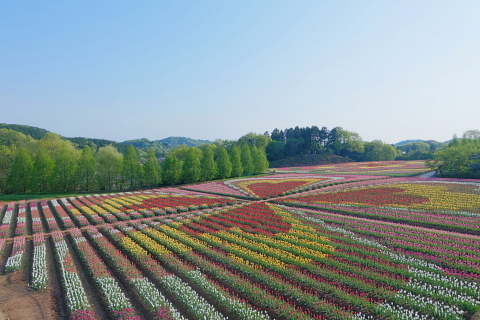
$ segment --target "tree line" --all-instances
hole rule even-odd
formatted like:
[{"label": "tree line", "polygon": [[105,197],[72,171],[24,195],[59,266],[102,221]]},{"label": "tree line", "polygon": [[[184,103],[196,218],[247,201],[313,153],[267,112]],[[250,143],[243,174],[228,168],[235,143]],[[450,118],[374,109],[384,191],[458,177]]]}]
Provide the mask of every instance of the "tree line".
[{"label": "tree line", "polygon": [[265,149],[243,141],[220,142],[193,147],[181,146],[171,151],[161,163],[158,156],[154,149],[150,149],[146,155],[142,155],[134,145],[128,145],[124,153],[120,152],[115,146],[109,145],[98,148],[94,145],[79,146],[55,133],[48,132],[40,139],[35,139],[28,135],[9,129],[0,129],[0,192],[8,193],[29,192],[106,191],[132,190],[144,187],[150,188],[165,185],[196,182],[258,174],[267,171],[268,163]]},{"label": "tree line", "polygon": [[460,137],[454,136],[452,140],[446,148],[437,151],[434,155],[434,159],[426,162],[427,166],[437,171],[437,175],[441,177],[452,178],[480,178],[480,130],[468,130]]},{"label": "tree line", "polygon": [[358,133],[345,130],[340,127],[336,127],[330,130],[325,127],[319,128],[318,126],[306,127],[297,127],[291,128],[287,128],[283,130],[275,129],[269,134],[267,131],[264,135],[271,138],[266,148],[269,161],[273,161],[302,154],[333,154],[345,157],[355,161],[371,161],[394,160],[402,154],[397,148],[380,140],[374,140],[370,142],[364,142]]}]

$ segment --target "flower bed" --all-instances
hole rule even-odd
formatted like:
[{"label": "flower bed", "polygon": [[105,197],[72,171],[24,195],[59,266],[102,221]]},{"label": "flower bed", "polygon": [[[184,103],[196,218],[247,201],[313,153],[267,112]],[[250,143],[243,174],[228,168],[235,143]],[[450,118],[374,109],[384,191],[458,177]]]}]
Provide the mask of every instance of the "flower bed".
[{"label": "flower bed", "polygon": [[427,167],[425,165],[425,161],[416,160],[412,161],[402,161],[384,161],[362,162],[354,162],[331,164],[316,166],[296,167],[276,168],[275,170],[279,172],[293,172],[327,174],[357,174],[364,175],[362,174],[385,176],[406,176],[417,175],[422,173],[432,171]]}]

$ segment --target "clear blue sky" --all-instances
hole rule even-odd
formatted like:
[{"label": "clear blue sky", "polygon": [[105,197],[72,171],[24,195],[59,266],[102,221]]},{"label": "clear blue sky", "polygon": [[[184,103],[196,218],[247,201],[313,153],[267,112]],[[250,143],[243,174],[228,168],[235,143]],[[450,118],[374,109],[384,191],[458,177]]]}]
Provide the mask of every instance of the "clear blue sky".
[{"label": "clear blue sky", "polygon": [[406,139],[432,139],[443,141],[470,129],[480,129],[480,1],[384,1],[291,1],[273,0],[267,1],[20,1],[0,0],[0,122],[33,125],[70,137],[79,136],[121,141],[140,138],[159,139],[171,136],[184,136],[201,139],[236,139],[249,132],[257,133],[297,126],[341,127],[358,133],[366,142],[377,138],[391,144]]}]

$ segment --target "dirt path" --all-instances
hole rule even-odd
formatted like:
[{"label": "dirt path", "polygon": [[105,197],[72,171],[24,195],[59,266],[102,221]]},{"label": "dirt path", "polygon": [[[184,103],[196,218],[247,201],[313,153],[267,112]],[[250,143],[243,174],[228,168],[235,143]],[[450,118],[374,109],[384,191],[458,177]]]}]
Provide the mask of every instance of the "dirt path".
[{"label": "dirt path", "polygon": [[57,319],[52,292],[49,290],[42,292],[37,292],[27,286],[22,271],[16,271],[0,277],[0,320],[44,320]]}]

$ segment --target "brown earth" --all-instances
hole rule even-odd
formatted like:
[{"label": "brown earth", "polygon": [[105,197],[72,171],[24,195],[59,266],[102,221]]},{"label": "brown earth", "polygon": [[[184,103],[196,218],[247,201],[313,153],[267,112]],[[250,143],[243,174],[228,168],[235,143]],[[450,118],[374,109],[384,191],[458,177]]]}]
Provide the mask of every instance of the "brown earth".
[{"label": "brown earth", "polygon": [[49,319],[57,320],[56,305],[52,291],[48,290],[43,292],[38,292],[30,288],[25,281],[24,273],[21,271],[17,271],[0,276],[0,320],[51,320]]}]

